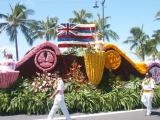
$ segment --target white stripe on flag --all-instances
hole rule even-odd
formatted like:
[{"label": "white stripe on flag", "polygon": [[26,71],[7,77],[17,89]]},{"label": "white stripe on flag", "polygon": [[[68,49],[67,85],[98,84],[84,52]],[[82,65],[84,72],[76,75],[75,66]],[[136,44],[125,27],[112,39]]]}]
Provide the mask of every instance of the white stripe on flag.
[{"label": "white stripe on flag", "polygon": [[95,27],[95,24],[77,24],[76,28],[77,27]]},{"label": "white stripe on flag", "polygon": [[75,35],[80,36],[95,36],[95,33],[85,33],[79,32]]}]

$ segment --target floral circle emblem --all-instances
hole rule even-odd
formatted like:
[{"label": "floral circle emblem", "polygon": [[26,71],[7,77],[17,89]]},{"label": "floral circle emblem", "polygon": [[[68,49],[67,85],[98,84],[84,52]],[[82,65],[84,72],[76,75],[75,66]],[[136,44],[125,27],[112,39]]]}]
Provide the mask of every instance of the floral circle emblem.
[{"label": "floral circle emblem", "polygon": [[40,50],[37,54],[36,52],[36,55],[34,60],[36,65],[40,70],[47,71],[51,70],[56,64],[57,62],[57,58],[55,52],[49,49],[44,49]]},{"label": "floral circle emblem", "polygon": [[156,84],[160,84],[160,63],[156,62],[151,62],[148,66],[148,72],[150,72],[151,73],[153,78],[154,78]]},{"label": "floral circle emblem", "polygon": [[106,56],[105,67],[109,69],[114,69],[114,70],[118,68],[120,66],[121,62],[121,58],[119,54],[119,53],[114,50],[110,50],[106,52]]}]

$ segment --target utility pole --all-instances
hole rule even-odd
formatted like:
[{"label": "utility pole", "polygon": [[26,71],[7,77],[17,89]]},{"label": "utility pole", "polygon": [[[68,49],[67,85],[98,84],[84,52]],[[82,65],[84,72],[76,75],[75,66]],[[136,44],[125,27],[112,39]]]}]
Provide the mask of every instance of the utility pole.
[{"label": "utility pole", "polygon": [[[105,31],[104,22],[104,5],[106,0],[102,0],[101,4],[102,6],[102,33],[103,35],[102,40],[104,41],[105,40],[104,37],[104,29]],[[98,4],[97,6],[97,1],[96,1],[94,6],[92,7],[95,8],[99,8]]]}]

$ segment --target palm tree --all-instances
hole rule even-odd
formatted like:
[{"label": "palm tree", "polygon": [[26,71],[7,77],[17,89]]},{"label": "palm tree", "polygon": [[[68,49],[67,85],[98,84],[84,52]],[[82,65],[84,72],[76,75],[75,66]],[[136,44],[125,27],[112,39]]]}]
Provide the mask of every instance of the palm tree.
[{"label": "palm tree", "polygon": [[154,61],[158,58],[159,60],[159,55],[160,53],[158,52],[157,45],[157,41],[155,39],[151,39],[147,41],[146,40],[145,51],[145,52],[147,56],[151,56],[152,60]]},{"label": "palm tree", "polygon": [[[108,24],[108,19],[111,17],[105,17],[104,20],[104,36],[109,43],[110,39],[110,38],[116,40],[120,39],[119,38],[119,35],[118,37],[117,33],[110,29],[110,24]],[[96,28],[98,33],[102,33],[102,37],[103,35],[103,20],[98,13],[97,17],[98,17],[96,21],[95,20]]]},{"label": "palm tree", "polygon": [[146,42],[146,47],[145,48],[146,54],[147,56],[151,56],[153,61],[157,60],[155,59],[160,59],[160,53],[157,48],[160,42],[160,30],[157,30],[153,32],[155,33],[151,36],[154,37]]},{"label": "palm tree", "polygon": [[142,51],[141,53],[141,49],[142,48],[138,47],[133,51],[130,53],[134,54],[138,59],[142,59],[142,53],[141,55]]},{"label": "palm tree", "polygon": [[58,18],[56,17],[50,18],[48,16],[46,21],[40,21],[34,24],[32,27],[33,32],[32,37],[34,39],[41,38],[41,39],[45,38],[47,42],[48,41],[52,39],[55,39],[56,35],[56,28],[58,20]]},{"label": "palm tree", "polygon": [[18,31],[19,28],[24,35],[27,41],[31,46],[33,42],[33,41],[30,36],[31,31],[30,26],[34,22],[33,20],[29,20],[28,17],[28,16],[33,14],[34,12],[34,11],[30,9],[25,9],[27,8],[23,5],[18,3],[19,4],[16,4],[13,8],[10,4],[11,12],[10,14],[4,14],[0,13],[0,18],[5,20],[5,22],[1,22],[0,25],[0,34],[2,31],[6,31],[9,37],[10,41],[16,42],[15,43],[16,53],[16,57],[17,61],[19,59],[18,52],[18,43],[17,39]]},{"label": "palm tree", "polygon": [[160,9],[156,14],[155,18],[156,16],[156,20],[160,20]]},{"label": "palm tree", "polygon": [[160,30],[156,30],[156,32],[155,30],[152,36],[154,40],[155,43],[158,44],[160,43]]},{"label": "palm tree", "polygon": [[132,36],[130,36],[127,38],[128,39],[123,42],[126,43],[130,43],[131,45],[130,50],[136,49],[135,50],[136,52],[139,56],[139,58],[140,56],[143,62],[145,59],[145,48],[146,42],[149,38],[150,37],[143,32],[143,27],[141,28],[137,27],[133,27],[132,29],[131,27],[130,34],[131,32]]},{"label": "palm tree", "polygon": [[79,11],[73,11],[73,13],[75,17],[69,20],[69,22],[74,23],[78,23],[83,24],[88,23],[87,19],[90,18],[94,17],[92,15],[92,14],[83,9]]}]

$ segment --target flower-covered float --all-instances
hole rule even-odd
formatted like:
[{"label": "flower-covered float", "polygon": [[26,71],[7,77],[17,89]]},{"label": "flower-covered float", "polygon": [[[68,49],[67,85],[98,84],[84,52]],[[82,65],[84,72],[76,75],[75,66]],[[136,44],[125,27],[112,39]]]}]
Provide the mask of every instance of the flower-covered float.
[{"label": "flower-covered float", "polygon": [[[53,72],[58,71],[62,76],[67,74],[67,73],[70,68],[72,63],[75,61],[80,65],[81,65],[81,71],[88,76],[88,80],[92,83],[95,84],[99,84],[101,81],[102,74],[106,74],[110,70],[116,74],[127,80],[129,79],[130,74],[132,74],[138,77],[144,77],[144,76],[148,69],[147,64],[143,62],[136,62],[132,61],[129,57],[127,57],[125,53],[120,50],[119,48],[112,44],[105,44],[103,53],[102,51],[94,53],[87,53],[83,56],[67,55],[62,55],[60,52],[59,48],[54,44],[50,42],[45,42],[33,48],[17,63],[17,67],[16,69],[20,71],[20,76],[29,77],[29,78],[33,76],[38,72],[38,73],[42,73],[46,71],[50,73],[55,73]],[[87,58],[86,54],[89,58],[90,56],[92,60],[90,61],[86,59],[83,58]],[[102,61],[101,63],[100,61],[101,66],[97,67],[98,63],[101,59]],[[88,65],[84,63],[88,61]]]},{"label": "flower-covered float", "polygon": [[[18,61],[16,66],[16,70],[20,72],[19,77],[24,76],[22,77],[30,78],[36,75],[36,73],[47,73],[45,72],[52,73],[59,71],[58,72],[60,76],[66,76],[71,67],[74,62],[81,66],[80,69],[82,73],[86,76],[87,76],[88,81],[95,85],[99,85],[101,82],[103,75],[108,74],[110,71],[119,76],[124,80],[129,80],[131,74],[138,77],[144,77],[147,71],[148,71],[148,67],[146,63],[144,62],[136,62],[131,59],[122,51],[115,45],[113,44],[103,43],[105,42],[99,41],[97,42],[98,46],[103,47],[98,50],[98,49],[93,52],[86,50],[82,56],[78,56],[71,54],[67,54],[65,55],[61,53],[60,48],[61,47],[75,47],[73,46],[80,47],[85,47],[95,45],[96,47],[96,42],[93,40],[97,39],[94,37],[95,33],[95,25],[93,24],[80,24],[76,25],[67,23],[68,24],[61,24],[58,28],[59,33],[58,34],[59,45],[58,46],[54,44],[51,42],[45,42],[41,44],[34,47],[26,53],[22,59]],[[88,31],[87,36],[83,36],[87,34],[81,33],[84,31]],[[102,37],[101,34],[100,37]],[[75,34],[77,35],[72,35]]]},{"label": "flower-covered float", "polygon": [[15,83],[18,77],[19,73],[19,71],[15,71],[16,66],[16,62],[12,59],[13,55],[11,53],[7,53],[5,49],[3,52],[3,55],[5,59],[1,61],[0,62],[0,88],[6,88],[10,87],[13,83]]}]

